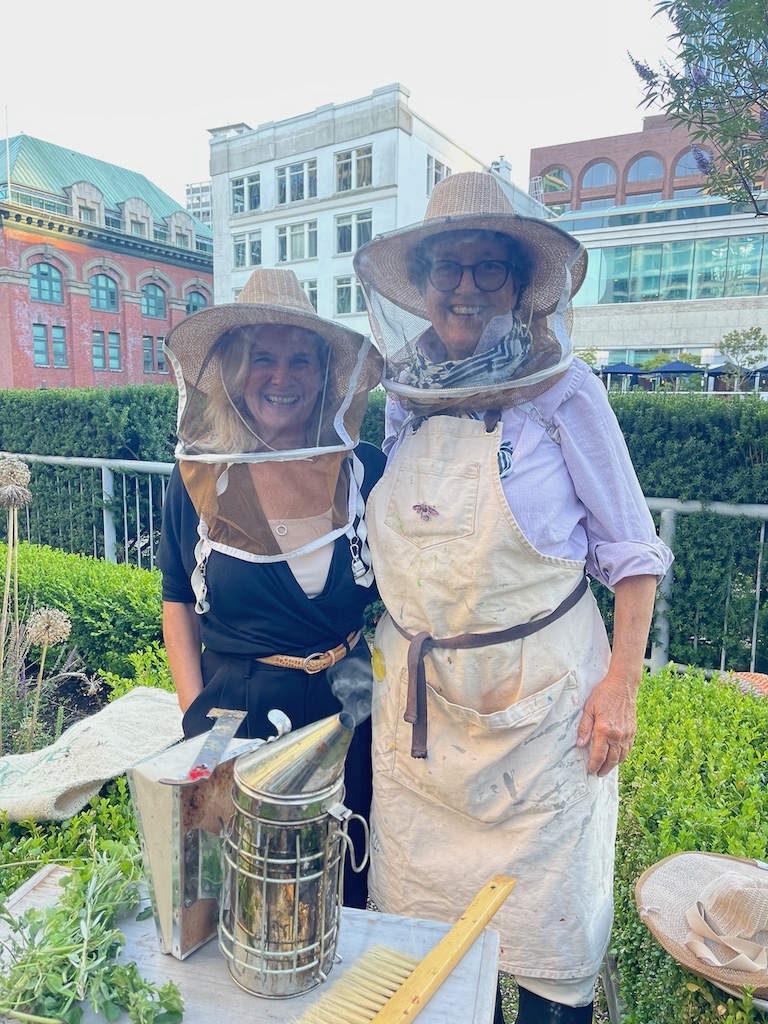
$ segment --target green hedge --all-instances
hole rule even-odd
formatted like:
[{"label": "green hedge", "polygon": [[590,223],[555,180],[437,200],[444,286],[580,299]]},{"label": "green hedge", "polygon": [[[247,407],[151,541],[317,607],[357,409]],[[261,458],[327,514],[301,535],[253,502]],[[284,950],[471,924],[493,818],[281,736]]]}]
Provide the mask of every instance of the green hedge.
[{"label": "green hedge", "polygon": [[736,686],[721,680],[708,681],[701,672],[678,673],[667,669],[645,680],[639,694],[637,740],[627,760],[620,768],[620,803],[615,885],[616,908],[611,950],[618,960],[621,994],[627,1008],[626,1024],[748,1024],[763,1018],[742,1006],[743,1017],[737,1017],[737,1003],[717,988],[682,969],[661,947],[638,917],[634,897],[635,883],[645,869],[670,854],[694,850],[768,860],[768,698],[740,692]]},{"label": "green hedge", "polygon": [[[709,398],[691,394],[637,393],[610,395],[645,493],[652,496],[738,503],[768,503],[768,404],[756,396]],[[760,534],[760,523],[703,513],[678,517],[670,624],[670,659],[679,663],[718,669],[724,645],[726,665],[743,669],[749,666]],[[176,406],[176,387],[169,385],[88,390],[0,391],[0,450],[24,453],[133,458],[154,461],[172,461]],[[33,465],[32,502],[28,510],[32,541],[101,556],[101,530],[93,527],[93,512],[101,503],[101,482],[92,472]],[[384,392],[373,391],[361,433],[363,439],[380,445],[384,431]],[[763,583],[760,595],[761,610],[755,668],[768,672],[768,607]],[[134,537],[136,496],[129,478],[125,532]],[[160,495],[157,487],[153,496],[155,533],[141,539],[145,553],[157,540]],[[610,626],[612,611],[610,594],[598,587],[599,603]],[[148,523],[148,495],[140,495],[141,523]],[[119,539],[123,534],[121,493],[117,503]]]},{"label": "green hedge", "polygon": [[[20,609],[36,607],[54,607],[67,612],[73,623],[68,645],[76,648],[89,673],[110,672],[131,678],[134,674],[130,655],[161,639],[161,577],[158,570],[148,570],[107,562],[87,556],[73,555],[38,545],[21,544],[19,549],[18,572]],[[0,580],[5,579],[6,547],[0,544]]]}]

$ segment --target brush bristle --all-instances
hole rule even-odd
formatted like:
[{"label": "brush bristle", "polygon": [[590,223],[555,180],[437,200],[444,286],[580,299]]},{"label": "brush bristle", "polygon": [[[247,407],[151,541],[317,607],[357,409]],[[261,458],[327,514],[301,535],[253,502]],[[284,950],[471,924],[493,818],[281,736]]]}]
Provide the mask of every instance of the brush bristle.
[{"label": "brush bristle", "polygon": [[305,1011],[295,1024],[368,1024],[400,987],[419,963],[418,959],[382,946],[373,946],[360,956],[319,998],[317,1002]]}]

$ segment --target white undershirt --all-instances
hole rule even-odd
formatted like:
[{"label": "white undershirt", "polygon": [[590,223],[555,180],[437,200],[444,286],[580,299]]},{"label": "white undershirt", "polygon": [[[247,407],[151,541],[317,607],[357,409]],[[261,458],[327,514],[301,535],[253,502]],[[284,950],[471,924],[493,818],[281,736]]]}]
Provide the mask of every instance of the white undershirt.
[{"label": "white undershirt", "polygon": [[[314,598],[322,592],[325,586],[332,559],[334,546],[332,541],[310,552],[288,558],[287,563],[297,582],[308,598]],[[313,517],[297,519],[267,520],[283,552],[295,550],[331,532],[331,510],[326,513]],[[281,537],[276,531],[276,526],[284,526],[287,530]]]}]

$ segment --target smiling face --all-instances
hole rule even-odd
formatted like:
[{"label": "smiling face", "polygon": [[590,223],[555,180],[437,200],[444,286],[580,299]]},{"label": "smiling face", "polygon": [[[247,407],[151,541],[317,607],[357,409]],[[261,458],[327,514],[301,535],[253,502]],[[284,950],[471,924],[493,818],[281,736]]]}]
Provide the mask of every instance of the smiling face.
[{"label": "smiling face", "polygon": [[[457,286],[449,292],[439,291],[431,284],[428,274],[421,287],[428,316],[437,334],[445,346],[449,359],[463,359],[473,354],[485,327],[493,317],[507,314],[515,308],[520,293],[511,273],[500,290],[490,292],[480,290],[475,283],[472,272],[465,270]],[[498,261],[509,263],[509,246],[489,233],[457,231],[436,239],[430,248],[427,261],[429,265],[439,260],[455,261],[463,266],[474,266],[484,261]]]},{"label": "smiling face", "polygon": [[243,397],[246,407],[254,418],[259,436],[271,447],[283,450],[308,447],[307,425],[323,386],[324,366],[320,354],[322,342],[312,331],[288,325],[264,325],[257,329],[251,345],[249,367],[243,388]]}]

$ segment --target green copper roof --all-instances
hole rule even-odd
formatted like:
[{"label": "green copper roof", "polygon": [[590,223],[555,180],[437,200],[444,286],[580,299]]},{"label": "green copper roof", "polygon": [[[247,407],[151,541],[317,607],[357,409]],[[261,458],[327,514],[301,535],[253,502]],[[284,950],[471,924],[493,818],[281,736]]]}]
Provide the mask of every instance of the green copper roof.
[{"label": "green copper roof", "polygon": [[[11,182],[15,185],[66,199],[66,188],[79,181],[90,181],[103,193],[106,210],[118,210],[121,203],[130,198],[140,198],[149,205],[157,222],[178,211],[188,211],[141,174],[26,135],[10,138],[8,146]],[[0,143],[0,181],[6,183],[6,143],[3,139]],[[191,214],[195,220],[197,235],[211,238],[212,231]]]}]

